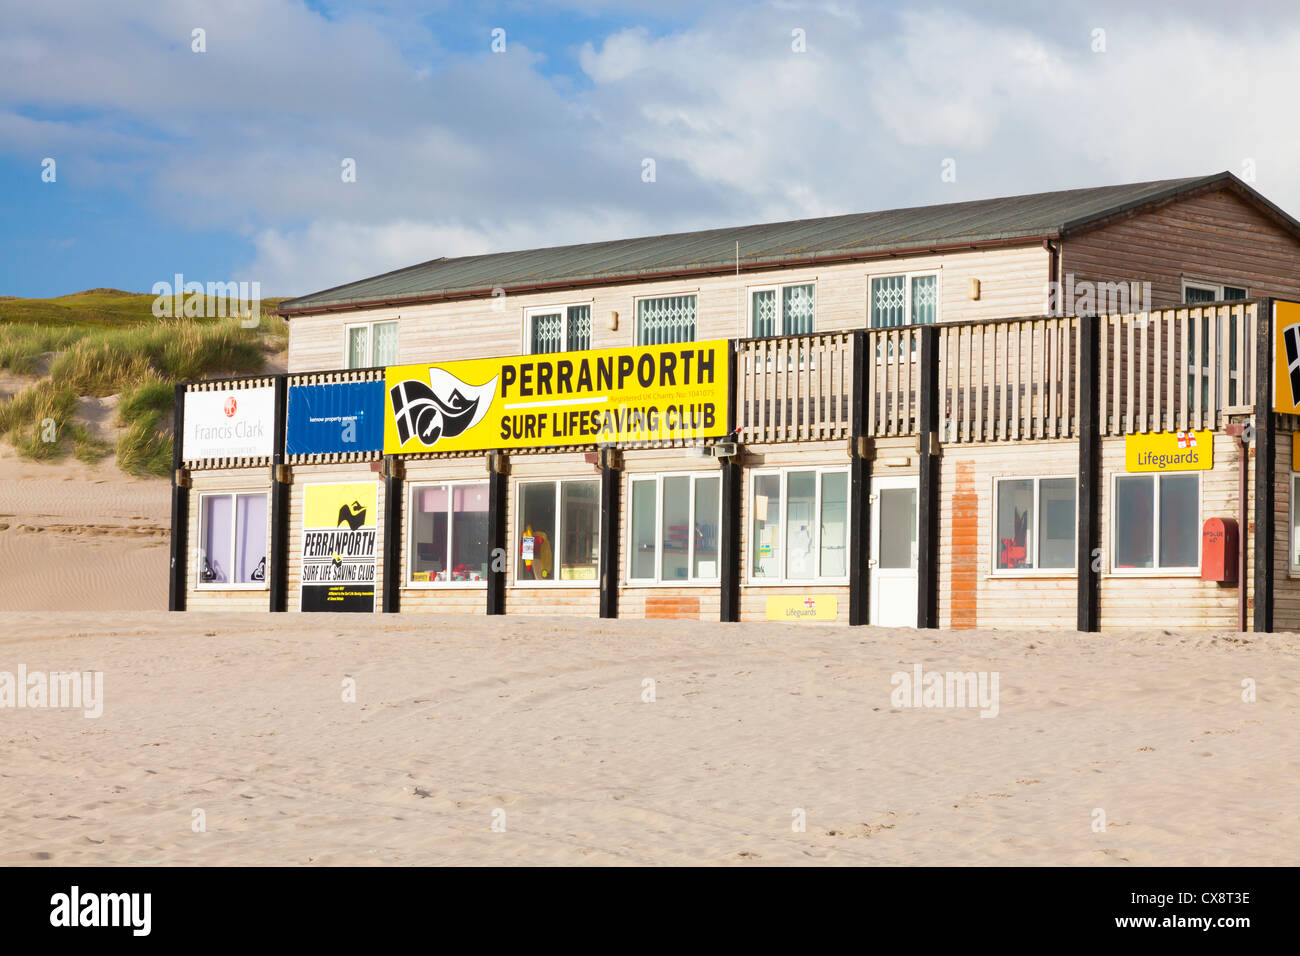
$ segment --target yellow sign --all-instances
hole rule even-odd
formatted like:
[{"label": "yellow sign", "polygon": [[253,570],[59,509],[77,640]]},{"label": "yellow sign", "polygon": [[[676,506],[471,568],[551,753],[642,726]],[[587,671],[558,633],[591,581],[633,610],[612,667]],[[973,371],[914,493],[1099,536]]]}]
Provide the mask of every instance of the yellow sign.
[{"label": "yellow sign", "polygon": [[386,368],[385,453],[447,452],[723,437],[727,429],[728,375],[728,342],[724,340],[624,349],[591,350]]},{"label": "yellow sign", "polygon": [[1300,441],[1296,441],[1295,433],[1292,433],[1292,472],[1300,472]]},{"label": "yellow sign", "polygon": [[1300,414],[1300,303],[1288,302],[1275,302],[1273,319],[1274,343],[1273,410],[1283,414]]},{"label": "yellow sign", "polygon": [[766,602],[766,619],[770,621],[834,621],[838,619],[838,600],[835,595],[820,595],[786,596],[769,596]]},{"label": "yellow sign", "polygon": [[1209,430],[1128,434],[1125,447],[1125,471],[1130,472],[1157,472],[1207,470],[1213,468],[1213,432]]}]

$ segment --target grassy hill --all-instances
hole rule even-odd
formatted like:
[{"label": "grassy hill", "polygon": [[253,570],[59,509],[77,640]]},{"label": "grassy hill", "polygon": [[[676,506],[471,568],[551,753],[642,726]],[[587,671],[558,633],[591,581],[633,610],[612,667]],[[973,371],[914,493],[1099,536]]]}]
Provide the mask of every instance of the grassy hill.
[{"label": "grassy hill", "polygon": [[[28,458],[51,459],[70,454],[90,462],[116,452],[119,465],[130,473],[168,475],[171,464],[171,419],[175,383],[186,380],[265,371],[269,357],[287,346],[287,324],[270,313],[281,299],[262,300],[260,321],[255,328],[244,328],[224,301],[208,298],[204,312],[217,318],[157,318],[152,314],[155,296],[108,289],[97,289],[49,299],[0,298],[0,366],[18,386],[12,396],[0,401],[0,436]],[[119,428],[114,448],[77,416],[87,397],[100,399],[116,395],[116,423]]]}]

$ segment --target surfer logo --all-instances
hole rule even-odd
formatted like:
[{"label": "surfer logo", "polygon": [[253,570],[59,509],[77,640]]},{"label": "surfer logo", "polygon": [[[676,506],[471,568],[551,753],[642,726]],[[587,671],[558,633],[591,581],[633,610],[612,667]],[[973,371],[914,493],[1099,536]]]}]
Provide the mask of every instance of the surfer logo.
[{"label": "surfer logo", "polygon": [[469,385],[442,369],[431,366],[429,370],[429,384],[412,379],[399,382],[390,389],[390,399],[400,444],[404,446],[412,437],[417,438],[425,447],[431,447],[444,437],[455,437],[478,424],[487,413],[496,389],[497,377],[480,386]]},{"label": "surfer logo", "polygon": [[1291,389],[1292,407],[1300,403],[1300,324],[1289,326],[1283,330],[1283,334],[1289,381]]},{"label": "surfer logo", "polygon": [[356,530],[365,524],[366,508],[354,500],[351,505],[345,504],[340,507],[338,518],[336,526],[346,523],[350,530]]}]

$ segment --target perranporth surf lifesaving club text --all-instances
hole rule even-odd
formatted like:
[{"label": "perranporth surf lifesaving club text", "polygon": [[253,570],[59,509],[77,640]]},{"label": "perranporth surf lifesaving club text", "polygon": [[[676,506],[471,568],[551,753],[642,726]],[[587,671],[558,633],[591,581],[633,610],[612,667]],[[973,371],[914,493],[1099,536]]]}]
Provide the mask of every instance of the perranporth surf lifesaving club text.
[{"label": "perranporth surf lifesaving club text", "polygon": [[305,583],[374,583],[376,571],[374,560],[377,531],[372,530],[309,530],[304,534],[302,580]]},{"label": "perranporth surf lifesaving club text", "polygon": [[[547,399],[632,388],[677,390],[714,383],[716,354],[710,350],[685,348],[653,354],[600,356],[578,359],[537,360],[502,364],[500,379],[501,399]],[[595,437],[608,439],[639,433],[678,435],[710,430],[716,427],[722,412],[709,402],[575,410],[520,412],[501,415],[498,434],[503,440],[554,437]]]}]

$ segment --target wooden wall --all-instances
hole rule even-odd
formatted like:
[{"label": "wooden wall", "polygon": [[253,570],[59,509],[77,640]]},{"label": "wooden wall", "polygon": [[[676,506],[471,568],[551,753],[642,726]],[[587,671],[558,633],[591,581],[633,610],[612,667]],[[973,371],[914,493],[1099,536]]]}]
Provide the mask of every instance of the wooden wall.
[{"label": "wooden wall", "polygon": [[1249,297],[1272,296],[1293,299],[1300,298],[1300,242],[1247,203],[1225,190],[1188,199],[1063,241],[1062,275],[1073,273],[1075,281],[1108,282],[1150,281],[1153,307],[1170,307],[1183,302],[1182,282],[1184,278],[1245,287]]},{"label": "wooden wall", "polygon": [[[269,607],[269,584],[259,588],[222,590],[197,587],[197,574],[202,565],[200,550],[200,495],[210,492],[270,492],[269,468],[228,469],[192,472],[192,485],[189,496],[188,541],[186,610],[266,611]],[[267,549],[269,566],[270,545],[269,497],[268,500]]]},{"label": "wooden wall", "polygon": [[[697,293],[697,338],[705,339],[748,337],[748,289],[778,282],[811,282],[815,284],[817,331],[864,328],[870,277],[914,271],[940,271],[940,316],[943,321],[966,321],[1043,313],[1049,256],[1040,244],[755,273],[624,284],[492,298],[474,299],[291,318],[288,370],[298,372],[346,367],[344,326],[352,322],[398,320],[399,363],[414,363],[526,354],[525,311],[541,305],[592,304],[592,348],[630,346],[635,343],[635,297]],[[977,302],[968,298],[968,278],[981,280],[981,297]],[[608,329],[609,312],[618,312],[618,329]]]}]

